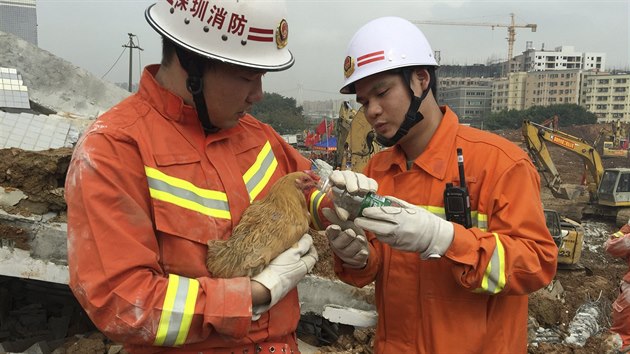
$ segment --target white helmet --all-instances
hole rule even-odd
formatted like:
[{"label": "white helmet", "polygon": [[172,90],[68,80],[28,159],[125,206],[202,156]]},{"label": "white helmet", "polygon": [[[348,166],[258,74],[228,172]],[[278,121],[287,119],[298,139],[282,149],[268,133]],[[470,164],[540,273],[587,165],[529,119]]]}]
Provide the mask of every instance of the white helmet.
[{"label": "white helmet", "polygon": [[294,62],[293,56],[286,46],[288,42],[288,25],[286,19],[286,6],[284,1],[244,0],[221,0],[199,1],[160,0],[146,9],[145,16],[148,22],[155,30],[181,47],[202,56],[238,65],[269,71],[279,71],[291,67]]},{"label": "white helmet", "polygon": [[346,57],[344,61],[344,72],[345,80],[340,92],[346,94],[355,93],[354,83],[365,77],[392,69],[411,66],[438,66],[431,48],[426,38],[417,26],[404,19],[396,17],[383,17],[371,21],[360,28],[355,34],[348,45]]}]

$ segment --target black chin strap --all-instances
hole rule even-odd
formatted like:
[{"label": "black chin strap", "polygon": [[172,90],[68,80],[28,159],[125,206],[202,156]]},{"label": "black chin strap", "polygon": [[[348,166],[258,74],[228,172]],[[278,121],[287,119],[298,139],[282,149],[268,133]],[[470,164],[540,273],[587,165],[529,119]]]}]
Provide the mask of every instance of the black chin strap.
[{"label": "black chin strap", "polygon": [[403,68],[402,74],[407,84],[411,97],[411,102],[403,122],[395,134],[392,138],[387,138],[378,134],[376,138],[378,143],[386,147],[390,147],[397,143],[403,136],[405,136],[412,127],[424,119],[423,115],[418,111],[422,102],[430,90],[430,87],[423,91],[420,97],[416,96],[411,88],[411,75],[413,72],[413,68]]},{"label": "black chin strap", "polygon": [[188,75],[186,82],[186,86],[189,92],[192,94],[198,117],[206,134],[214,133],[220,130],[216,127],[210,122],[207,110],[207,107],[203,93],[203,83],[202,79],[203,71],[203,62],[191,55],[187,55],[181,48],[176,47],[176,52],[180,63]]}]

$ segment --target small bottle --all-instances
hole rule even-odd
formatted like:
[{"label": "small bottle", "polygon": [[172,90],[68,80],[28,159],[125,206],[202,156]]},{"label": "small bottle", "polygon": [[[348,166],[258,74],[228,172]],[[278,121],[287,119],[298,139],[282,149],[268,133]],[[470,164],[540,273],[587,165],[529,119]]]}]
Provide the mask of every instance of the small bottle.
[{"label": "small bottle", "polygon": [[362,215],[362,210],[369,207],[392,206],[402,207],[400,204],[385,197],[369,191],[365,196],[354,195],[354,196],[347,195],[347,192],[333,186],[330,182],[329,176],[332,172],[332,168],[328,165],[317,160],[312,162],[314,163],[312,167],[315,173],[319,175],[320,179],[318,183],[318,188],[321,192],[326,193],[332,198],[335,204],[349,212],[348,220],[353,220],[357,217]]}]

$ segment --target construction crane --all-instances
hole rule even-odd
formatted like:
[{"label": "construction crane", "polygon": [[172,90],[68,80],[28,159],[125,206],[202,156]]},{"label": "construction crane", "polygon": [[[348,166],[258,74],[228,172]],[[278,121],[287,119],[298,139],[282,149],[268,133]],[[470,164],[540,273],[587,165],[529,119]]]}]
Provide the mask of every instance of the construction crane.
[{"label": "construction crane", "polygon": [[511,70],[511,63],[513,56],[513,48],[515,40],[516,28],[530,28],[532,32],[536,32],[537,24],[515,24],[514,13],[510,13],[511,20],[509,24],[480,23],[468,22],[439,21],[435,21],[429,20],[425,21],[411,20],[412,23],[417,24],[446,25],[471,26],[481,26],[490,27],[493,29],[496,27],[506,27],[508,31],[508,38],[507,36],[508,44],[508,72],[512,71]]}]

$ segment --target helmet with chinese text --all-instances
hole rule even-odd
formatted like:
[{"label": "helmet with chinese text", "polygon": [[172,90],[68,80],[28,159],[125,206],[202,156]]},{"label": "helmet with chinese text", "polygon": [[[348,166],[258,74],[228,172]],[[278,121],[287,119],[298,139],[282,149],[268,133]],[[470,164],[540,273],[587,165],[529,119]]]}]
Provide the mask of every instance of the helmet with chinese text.
[{"label": "helmet with chinese text", "polygon": [[294,57],[287,47],[288,41],[288,23],[286,19],[287,14],[285,1],[243,0],[215,1],[161,0],[145,9],[145,18],[156,31],[182,48],[205,57],[233,64],[268,71],[280,71],[291,67],[294,62]]}]

